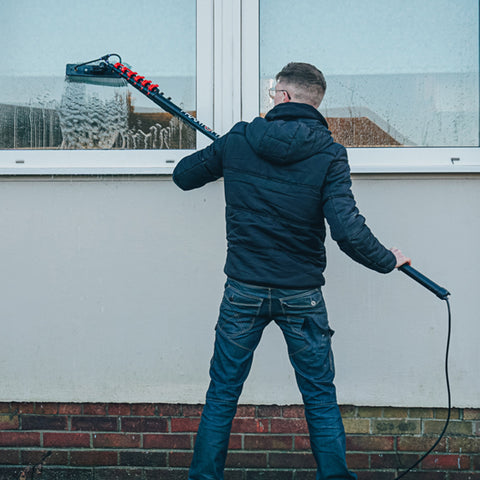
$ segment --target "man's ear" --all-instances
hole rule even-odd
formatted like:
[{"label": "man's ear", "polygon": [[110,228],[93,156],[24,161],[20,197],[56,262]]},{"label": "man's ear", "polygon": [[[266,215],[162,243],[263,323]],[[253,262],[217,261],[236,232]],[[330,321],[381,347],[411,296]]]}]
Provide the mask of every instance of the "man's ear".
[{"label": "man's ear", "polygon": [[282,91],[282,103],[287,103],[291,101],[291,97],[290,99],[289,96],[287,92],[288,91]]}]

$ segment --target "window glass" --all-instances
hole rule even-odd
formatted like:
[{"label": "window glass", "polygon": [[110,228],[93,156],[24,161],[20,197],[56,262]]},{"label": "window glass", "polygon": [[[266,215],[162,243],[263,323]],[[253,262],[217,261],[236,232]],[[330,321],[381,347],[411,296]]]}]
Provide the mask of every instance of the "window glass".
[{"label": "window glass", "polygon": [[[75,81],[65,76],[66,64],[78,64],[112,53],[119,53],[123,63],[154,83],[182,109],[196,116],[196,0],[101,0],[85,0],[81,2],[50,0],[2,0],[0,7],[0,28],[3,40],[0,56],[0,149],[188,149],[195,148],[196,136],[193,129],[165,112],[134,88],[123,81],[111,85]],[[113,64],[118,60],[112,56]]]},{"label": "window glass", "polygon": [[293,4],[288,0],[260,0],[260,107],[263,114],[273,106],[267,92],[279,70],[290,61],[312,62],[325,74],[327,82],[326,95],[319,109],[327,119],[335,139],[347,146],[479,146],[479,0],[366,0],[361,2],[354,0],[298,0]]}]

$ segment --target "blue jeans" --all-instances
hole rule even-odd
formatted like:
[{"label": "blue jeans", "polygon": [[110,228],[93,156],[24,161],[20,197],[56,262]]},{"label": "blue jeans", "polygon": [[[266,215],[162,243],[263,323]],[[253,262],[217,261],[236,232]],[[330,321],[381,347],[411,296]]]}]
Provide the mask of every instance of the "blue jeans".
[{"label": "blue jeans", "polygon": [[236,412],[239,397],[252,364],[254,352],[267,325],[273,320],[280,327],[286,340],[289,356],[304,403],[312,451],[317,464],[317,480],[332,480],[357,479],[356,475],[349,472],[345,460],[345,433],[336,398],[334,379],[334,365],[331,343],[333,332],[329,327],[325,305],[320,289],[302,290],[289,290],[254,286],[228,279],[220,309],[216,332],[215,346],[210,368],[210,383],[196,439],[193,458],[189,474],[189,480],[222,480],[232,422]]}]

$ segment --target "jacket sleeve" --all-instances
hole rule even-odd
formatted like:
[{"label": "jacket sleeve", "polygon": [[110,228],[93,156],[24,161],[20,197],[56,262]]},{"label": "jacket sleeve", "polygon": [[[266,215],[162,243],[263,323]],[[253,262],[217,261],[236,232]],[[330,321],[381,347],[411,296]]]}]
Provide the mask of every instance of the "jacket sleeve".
[{"label": "jacket sleeve", "polygon": [[323,210],[330,228],[332,238],[337,242],[341,250],[357,262],[371,269],[381,273],[387,273],[393,270],[396,264],[396,259],[393,253],[384,247],[373,234],[365,223],[365,219],[359,212],[351,188],[350,169],[348,163],[346,150],[342,146],[340,152],[331,163],[328,169],[323,189]]},{"label": "jacket sleeve", "polygon": [[173,180],[177,186],[183,190],[190,190],[201,187],[207,183],[218,179],[223,176],[223,163],[222,159],[224,146],[226,137],[224,136],[216,140],[207,147],[183,158],[176,166],[173,173]]}]

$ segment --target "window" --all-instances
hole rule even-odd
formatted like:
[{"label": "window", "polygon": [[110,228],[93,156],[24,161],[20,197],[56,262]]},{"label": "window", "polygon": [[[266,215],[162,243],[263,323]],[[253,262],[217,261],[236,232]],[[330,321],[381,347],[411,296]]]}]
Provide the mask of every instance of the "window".
[{"label": "window", "polygon": [[[197,134],[192,128],[165,112],[122,79],[109,82],[65,76],[66,65],[82,63],[112,53],[121,55],[123,63],[153,82],[181,108],[208,123],[211,119],[211,107],[203,105],[212,103],[211,88],[204,88],[205,78],[210,77],[211,63],[208,50],[202,50],[197,58],[197,38],[208,37],[210,26],[209,0],[199,0],[199,15],[196,0],[139,0],[134,2],[125,0],[62,2],[54,0],[4,0],[0,8],[0,25],[6,42],[0,50],[2,69],[0,77],[0,161],[3,167],[12,168],[17,172],[46,167],[69,171],[86,171],[93,166],[109,169],[128,169],[134,172],[171,170],[171,165],[187,151],[197,148]],[[202,100],[197,102],[197,85],[203,88]],[[202,31],[196,35],[199,23]],[[201,65],[201,71],[197,73],[197,64]]]},{"label": "window", "polygon": [[[327,78],[327,93],[320,107],[335,138],[351,150],[352,163],[375,169],[375,165],[415,166],[421,163],[430,171],[436,165],[450,168],[477,162],[479,142],[479,13],[477,0],[368,0],[363,2],[327,0],[297,0],[294,9],[288,0],[259,0],[260,113],[272,107],[267,92],[280,68],[290,61],[303,61],[316,64]],[[358,147],[379,147],[377,151]]]},{"label": "window", "polygon": [[479,45],[479,7],[478,0],[298,0],[292,3],[287,0],[142,0],[68,1],[60,3],[55,0],[4,0],[0,7],[0,26],[6,40],[0,51],[0,173],[171,173],[176,162],[189,152],[209,144],[209,139],[174,120],[130,86],[103,86],[65,81],[65,64],[88,61],[109,53],[117,53],[135,70],[154,82],[179,106],[222,135],[238,120],[251,120],[272,107],[267,92],[280,68],[290,61],[306,61],[316,65],[324,72],[328,84],[326,97],[320,107],[336,139],[348,147],[353,172],[480,172]]}]

